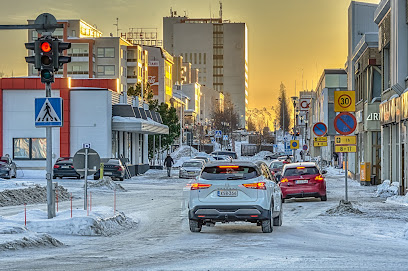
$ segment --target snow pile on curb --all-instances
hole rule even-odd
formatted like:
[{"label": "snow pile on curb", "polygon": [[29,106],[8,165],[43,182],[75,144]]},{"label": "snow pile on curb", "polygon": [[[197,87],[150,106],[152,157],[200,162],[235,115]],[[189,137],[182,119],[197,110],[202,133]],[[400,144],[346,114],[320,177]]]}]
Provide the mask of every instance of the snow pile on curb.
[{"label": "snow pile on curb", "polygon": [[121,233],[125,230],[133,227],[138,224],[121,212],[114,213],[112,208],[106,207],[95,207],[87,216],[87,210],[73,210],[73,216],[71,219],[70,210],[57,213],[56,217],[49,219],[46,211],[36,209],[27,211],[27,224],[26,228],[23,227],[24,223],[24,212],[8,217],[0,217],[0,233],[19,234],[24,233],[27,229],[29,232],[40,233],[83,236],[109,236]]},{"label": "snow pile on curb", "polygon": [[326,213],[326,214],[331,215],[341,215],[356,214],[360,214],[364,213],[362,212],[358,209],[353,207],[351,202],[347,202],[343,200],[341,200],[338,206],[333,207],[327,210]]},{"label": "snow pile on curb", "polygon": [[386,198],[398,195],[398,192],[399,182],[393,182],[392,184],[390,180],[385,180],[383,183],[377,186],[376,196],[379,197]]},{"label": "snow pile on curb", "polygon": [[253,157],[255,158],[259,158],[263,159],[266,157],[264,156],[270,155],[274,154],[273,153],[269,151],[260,151],[260,152],[255,154]]},{"label": "snow pile on curb", "polygon": [[408,194],[407,194],[403,196],[399,196],[397,195],[387,198],[386,202],[389,203],[397,203],[403,205],[408,206]]},{"label": "snow pile on curb", "polygon": [[89,185],[90,188],[99,188],[112,190],[123,191],[125,192],[127,190],[121,186],[122,185],[116,183],[108,176],[104,176],[103,179],[99,180],[95,182],[90,182]]},{"label": "snow pile on curb", "polygon": [[0,243],[0,251],[10,250],[14,250],[27,248],[42,247],[57,247],[64,246],[64,244],[58,240],[47,234],[38,234],[40,235],[29,236],[25,236],[19,239],[14,240],[3,243]]},{"label": "snow pile on curb", "polygon": [[[179,159],[182,157],[190,157],[190,146],[183,145],[181,148],[177,148],[171,155],[172,158],[175,159]],[[196,156],[197,153],[199,153],[198,150],[193,147],[191,147],[191,152],[192,156]]]},{"label": "snow pile on curb", "polygon": [[[42,187],[38,185],[37,186],[21,189],[17,189],[5,190],[0,193],[0,207],[9,206],[21,205],[25,203],[28,204],[43,203],[47,203],[47,194],[46,187]],[[61,202],[69,199],[69,194],[67,190],[62,186],[58,186],[58,198]]]}]

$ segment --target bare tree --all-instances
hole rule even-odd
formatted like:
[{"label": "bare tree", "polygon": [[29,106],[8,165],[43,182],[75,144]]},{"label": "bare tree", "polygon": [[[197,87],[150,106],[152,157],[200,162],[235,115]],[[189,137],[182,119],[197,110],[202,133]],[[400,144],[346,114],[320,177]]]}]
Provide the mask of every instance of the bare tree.
[{"label": "bare tree", "polygon": [[225,132],[231,132],[239,128],[239,115],[235,109],[234,105],[231,101],[230,95],[225,93],[224,100],[224,104],[223,108],[219,106],[218,107],[219,103],[215,101],[213,103],[214,107],[212,108],[211,117],[213,120],[213,125],[214,129],[218,130],[222,130]]}]

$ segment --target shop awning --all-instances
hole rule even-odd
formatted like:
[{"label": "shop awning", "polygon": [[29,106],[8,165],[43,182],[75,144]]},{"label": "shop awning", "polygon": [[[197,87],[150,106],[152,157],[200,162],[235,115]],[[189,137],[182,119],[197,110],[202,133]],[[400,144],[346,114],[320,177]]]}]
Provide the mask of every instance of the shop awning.
[{"label": "shop awning", "polygon": [[112,130],[119,131],[130,132],[134,132],[144,134],[169,134],[169,127],[161,123],[161,118],[162,117],[158,118],[159,113],[152,111],[146,110],[126,104],[117,104],[112,106]]},{"label": "shop awning", "polygon": [[130,117],[112,116],[112,130],[117,131],[132,132],[144,134],[169,134],[169,130],[168,126],[159,123],[149,119],[147,120],[142,119],[138,118]]}]

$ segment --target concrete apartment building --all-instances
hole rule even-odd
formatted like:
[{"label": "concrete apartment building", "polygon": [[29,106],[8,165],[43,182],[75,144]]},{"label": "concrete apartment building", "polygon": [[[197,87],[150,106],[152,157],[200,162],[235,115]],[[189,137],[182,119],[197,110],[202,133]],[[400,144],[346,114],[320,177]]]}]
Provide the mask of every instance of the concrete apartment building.
[{"label": "concrete apartment building", "polygon": [[379,37],[378,46],[382,61],[382,75],[381,97],[380,112],[381,134],[381,181],[390,180],[393,182],[399,182],[400,194],[406,194],[408,187],[408,126],[407,122],[408,118],[408,63],[406,60],[408,57],[408,13],[406,0],[382,0],[375,11],[374,16],[374,21],[378,26]]},{"label": "concrete apartment building", "polygon": [[148,51],[148,65],[149,81],[154,95],[154,99],[157,99],[160,103],[164,102],[170,104],[170,100],[173,95],[173,58],[167,51],[160,47],[148,46],[143,46],[143,50]]},{"label": "concrete apartment building", "polygon": [[[64,41],[71,43],[71,48],[67,51],[67,55],[71,56],[71,62],[64,66],[63,70],[58,71],[55,76],[60,77],[83,78],[99,78],[118,79],[119,89],[120,93],[125,93],[129,87],[142,82],[143,78],[147,84],[147,54],[140,45],[134,45],[120,37],[102,37],[102,32],[93,26],[82,20],[62,20],[57,22],[64,25],[64,29],[56,29],[53,35]],[[28,41],[35,41],[38,37],[38,33],[34,30],[28,30]],[[38,71],[34,69],[33,64],[28,64],[28,76],[38,76]],[[28,24],[35,23],[29,19]]]},{"label": "concrete apartment building", "polygon": [[379,121],[369,116],[379,112],[379,99],[372,99],[379,96],[378,89],[381,84],[381,60],[378,53],[378,27],[373,20],[375,11],[378,5],[368,3],[351,1],[348,11],[348,55],[346,65],[348,90],[354,90],[356,93],[356,111],[357,127],[354,133],[357,137],[357,153],[349,153],[348,156],[349,171],[354,178],[360,179],[360,167],[361,163],[370,163],[372,176],[380,174],[380,163],[378,147],[380,138],[379,127]]},{"label": "concrete apartment building", "polygon": [[207,87],[211,87],[218,92],[229,93],[240,117],[240,121],[241,127],[245,127],[247,117],[246,112],[248,105],[248,33],[246,23],[232,23],[228,21],[224,21],[220,18],[216,19],[191,19],[187,17],[175,17],[173,12],[170,17],[163,17],[163,41],[164,47],[171,55],[182,55],[185,62],[190,62],[193,68],[198,69],[198,83]]},{"label": "concrete apartment building", "polygon": [[315,91],[316,98],[312,100],[309,110],[309,123],[311,128],[316,122],[322,122],[326,124],[327,128],[327,146],[323,147],[313,147],[312,141],[313,142],[315,135],[311,133],[310,143],[310,154],[313,156],[321,156],[322,159],[326,161],[331,161],[334,150],[334,137],[336,133],[334,126],[334,119],[336,115],[334,111],[334,91],[339,90],[347,90],[347,74],[345,70],[341,69],[325,69],[322,74]]}]

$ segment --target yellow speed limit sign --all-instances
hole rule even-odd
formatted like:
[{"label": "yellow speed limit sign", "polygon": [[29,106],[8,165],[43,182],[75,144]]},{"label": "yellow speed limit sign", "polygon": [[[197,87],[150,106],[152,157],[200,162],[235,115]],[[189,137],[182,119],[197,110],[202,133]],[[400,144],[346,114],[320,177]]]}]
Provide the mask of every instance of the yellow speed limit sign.
[{"label": "yellow speed limit sign", "polygon": [[334,91],[334,111],[337,112],[355,112],[355,91]]}]

